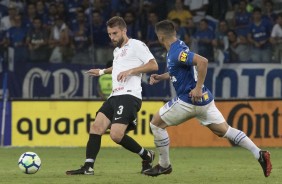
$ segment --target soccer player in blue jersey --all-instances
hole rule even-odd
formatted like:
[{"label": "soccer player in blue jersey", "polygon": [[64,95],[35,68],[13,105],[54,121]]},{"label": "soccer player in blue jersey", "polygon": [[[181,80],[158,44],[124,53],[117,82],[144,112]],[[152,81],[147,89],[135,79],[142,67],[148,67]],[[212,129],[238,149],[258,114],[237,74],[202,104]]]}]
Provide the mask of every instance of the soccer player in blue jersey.
[{"label": "soccer player in blue jersey", "polygon": [[220,112],[215,105],[213,96],[207,87],[204,86],[208,63],[207,59],[197,54],[190,51],[188,46],[182,41],[177,39],[174,24],[170,20],[165,20],[155,24],[155,29],[159,42],[167,49],[167,64],[168,72],[160,75],[156,74],[151,75],[150,80],[150,84],[154,84],[162,80],[171,79],[174,87],[177,93],[177,97],[170,101],[160,108],[159,112],[155,114],[151,121],[150,126],[154,136],[154,141],[159,153],[159,163],[151,169],[145,170],[143,173],[150,176],[157,176],[163,174],[169,174],[172,172],[172,168],[169,158],[169,138],[166,127],[180,124],[194,117],[198,119],[201,123],[203,125],[207,127],[216,135],[227,138],[240,146],[249,150],[259,162],[262,168],[265,177],[269,177],[272,167],[269,152],[260,149],[247,137],[245,133],[228,125]]}]

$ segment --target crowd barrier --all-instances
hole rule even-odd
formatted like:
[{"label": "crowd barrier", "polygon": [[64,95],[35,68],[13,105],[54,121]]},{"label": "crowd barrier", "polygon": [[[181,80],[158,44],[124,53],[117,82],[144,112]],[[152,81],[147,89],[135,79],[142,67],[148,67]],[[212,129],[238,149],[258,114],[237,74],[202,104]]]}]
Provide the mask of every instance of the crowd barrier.
[{"label": "crowd barrier", "polygon": [[[89,126],[95,119],[96,112],[103,102],[101,101],[79,100],[43,100],[39,101],[31,100],[14,100],[8,102],[7,107],[5,125],[5,133],[4,140],[5,146],[59,146],[68,147],[85,146],[88,139],[88,132]],[[260,100],[220,100],[215,102],[230,125],[243,131],[260,147],[282,147],[282,99],[264,99]],[[200,125],[195,118],[179,126],[169,127],[168,130],[170,137],[171,147],[228,147],[235,145],[224,138],[220,138],[211,133],[209,129]],[[138,114],[138,126],[136,130],[128,133],[131,136],[143,146],[150,147],[154,146],[153,136],[150,130],[149,123],[152,117],[165,102],[163,101],[148,101],[144,100],[142,107]],[[108,131],[102,138],[102,147],[111,147],[118,146],[110,138]],[[4,105],[0,102],[0,106]]]}]

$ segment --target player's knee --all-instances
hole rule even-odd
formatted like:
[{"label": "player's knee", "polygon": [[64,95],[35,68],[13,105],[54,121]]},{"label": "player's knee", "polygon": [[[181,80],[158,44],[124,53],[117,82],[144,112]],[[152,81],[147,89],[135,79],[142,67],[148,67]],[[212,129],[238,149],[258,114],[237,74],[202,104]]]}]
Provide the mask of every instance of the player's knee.
[{"label": "player's knee", "polygon": [[100,126],[98,123],[94,123],[90,125],[90,129],[89,132],[91,134],[95,134],[102,135],[103,134],[105,130],[104,131],[104,127]]},{"label": "player's knee", "polygon": [[118,143],[116,144],[120,143],[124,135],[125,134],[117,131],[111,131],[110,134],[111,139],[116,143]]}]

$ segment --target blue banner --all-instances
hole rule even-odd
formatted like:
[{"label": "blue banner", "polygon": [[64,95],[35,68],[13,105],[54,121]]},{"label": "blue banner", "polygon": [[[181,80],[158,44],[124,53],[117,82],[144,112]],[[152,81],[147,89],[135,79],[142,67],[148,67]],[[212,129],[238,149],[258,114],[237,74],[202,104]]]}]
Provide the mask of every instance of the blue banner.
[{"label": "blue banner", "polygon": [[[23,98],[27,99],[31,98],[35,98],[69,99],[76,98],[78,99],[85,98],[89,99],[98,97],[97,88],[98,81],[98,77],[92,77],[84,73],[94,67],[92,66],[71,64],[34,64],[30,63],[25,65],[16,65],[14,72],[9,72],[8,80],[9,80],[8,86],[9,92],[10,97],[19,98]],[[163,81],[156,85],[152,86],[148,84],[149,80],[150,74],[145,74],[142,79],[143,93],[143,98],[156,97],[165,97],[170,96],[170,81]],[[161,72],[165,70],[166,65],[162,64],[159,67]],[[104,66],[95,66],[95,68],[104,68]]]},{"label": "blue banner", "polygon": [[[82,98],[87,99],[98,98],[97,87],[97,77],[91,77],[85,74],[85,72],[94,66],[67,64],[31,64],[17,65],[14,72],[8,72],[8,81],[9,97],[18,98],[23,98],[27,99],[31,98],[64,99],[80,99]],[[233,98],[265,98],[269,97],[282,98],[282,64],[227,64],[220,66],[214,64],[210,64],[207,74],[205,84],[212,92],[216,98],[222,98],[226,99]],[[164,81],[152,86],[148,84],[150,74],[145,74],[142,79],[143,93],[143,98],[169,98],[175,94],[170,84],[170,81]],[[159,74],[166,72],[166,62],[159,62]],[[95,68],[101,68],[104,66],[95,66]],[[0,74],[1,78],[4,74]]]}]

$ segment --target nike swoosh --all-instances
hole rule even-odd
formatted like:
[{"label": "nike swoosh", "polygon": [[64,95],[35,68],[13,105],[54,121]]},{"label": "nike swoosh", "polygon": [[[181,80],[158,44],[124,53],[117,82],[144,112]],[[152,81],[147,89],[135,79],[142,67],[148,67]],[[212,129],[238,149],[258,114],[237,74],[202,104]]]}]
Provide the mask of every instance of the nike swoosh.
[{"label": "nike swoosh", "polygon": [[122,117],[116,117],[118,118],[113,118],[116,120],[120,119]]}]

